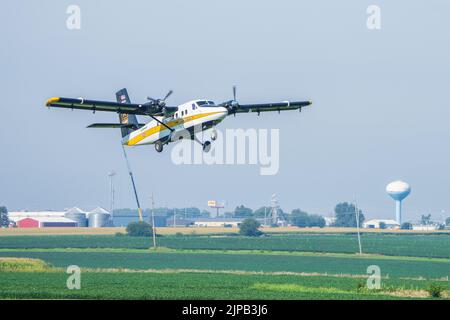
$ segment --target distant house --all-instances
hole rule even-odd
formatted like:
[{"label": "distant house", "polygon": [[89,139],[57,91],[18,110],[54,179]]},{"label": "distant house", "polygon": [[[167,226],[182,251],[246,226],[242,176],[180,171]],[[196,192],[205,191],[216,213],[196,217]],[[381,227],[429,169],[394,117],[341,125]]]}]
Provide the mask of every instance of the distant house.
[{"label": "distant house", "polygon": [[363,227],[365,228],[374,229],[379,229],[384,223],[384,228],[387,229],[398,229],[400,228],[400,224],[397,223],[397,221],[390,219],[371,219],[373,220],[369,220],[363,223]]},{"label": "distant house", "polygon": [[333,226],[334,222],[335,224],[336,218],[334,217],[323,217],[325,221],[325,226],[329,227],[332,226]]}]

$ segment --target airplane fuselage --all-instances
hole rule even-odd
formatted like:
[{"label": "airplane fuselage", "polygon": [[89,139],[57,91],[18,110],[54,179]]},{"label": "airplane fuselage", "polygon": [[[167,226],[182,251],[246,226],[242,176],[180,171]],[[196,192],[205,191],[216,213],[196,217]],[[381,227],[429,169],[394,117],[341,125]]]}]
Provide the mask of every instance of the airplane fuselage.
[{"label": "airplane fuselage", "polygon": [[127,136],[123,138],[122,143],[128,146],[136,146],[152,144],[159,142],[164,143],[181,139],[186,137],[191,138],[192,134],[211,128],[221,122],[228,115],[228,110],[224,107],[217,106],[212,102],[205,99],[203,100],[195,100],[179,105],[177,111],[170,117],[165,118],[162,116],[154,117],[166,125],[165,126],[155,120],[152,120],[140,128],[132,132]]}]

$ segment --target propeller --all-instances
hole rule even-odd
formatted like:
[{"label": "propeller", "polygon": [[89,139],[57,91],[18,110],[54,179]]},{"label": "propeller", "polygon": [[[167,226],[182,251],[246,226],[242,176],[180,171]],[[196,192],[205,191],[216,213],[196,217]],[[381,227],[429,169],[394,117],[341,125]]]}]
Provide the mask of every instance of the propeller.
[{"label": "propeller", "polygon": [[174,90],[170,90],[165,96],[163,99],[155,99],[151,97],[147,97],[148,102],[145,105],[147,106],[156,107],[160,110],[165,114],[166,114],[166,100],[172,95],[173,91]]},{"label": "propeller", "polygon": [[235,113],[235,110],[239,105],[238,101],[236,100],[237,92],[237,88],[235,84],[233,87],[233,100],[230,100],[222,104],[222,106],[226,107],[228,109],[228,113],[230,114]]}]

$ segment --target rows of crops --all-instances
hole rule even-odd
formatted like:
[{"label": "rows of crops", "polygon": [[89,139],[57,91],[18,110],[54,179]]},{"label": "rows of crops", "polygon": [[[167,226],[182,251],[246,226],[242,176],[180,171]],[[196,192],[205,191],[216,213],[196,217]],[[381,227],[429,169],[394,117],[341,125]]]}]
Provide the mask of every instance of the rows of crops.
[{"label": "rows of crops", "polygon": [[283,255],[257,254],[190,253],[106,252],[40,252],[15,251],[11,252],[0,252],[0,257],[24,257],[41,259],[57,267],[65,268],[70,265],[77,265],[83,268],[116,268],[144,270],[149,269],[187,269],[210,270],[233,270],[275,272],[296,272],[338,274],[356,274],[363,275],[367,274],[367,268],[371,265],[376,265],[380,267],[383,276],[398,277],[409,277],[442,278],[450,275],[450,263],[439,261],[420,261],[416,260],[361,258],[355,257]]},{"label": "rows of crops", "polygon": [[[158,245],[166,247],[180,249],[258,250],[274,250],[320,252],[353,253],[358,252],[356,236],[349,234],[293,234],[291,235],[277,235],[261,238],[247,238],[236,236],[215,237],[211,236],[164,236],[158,238]],[[450,258],[450,235],[444,234],[433,235],[365,234],[362,237],[363,252],[368,253],[376,253],[380,254],[425,257],[441,257]],[[28,236],[0,237],[0,249],[5,248],[130,248],[143,249],[152,246],[149,238],[143,238],[85,235],[87,236]]]},{"label": "rows of crops", "polygon": [[[361,279],[324,277],[273,276],[255,275],[175,273],[81,273],[81,290],[68,290],[66,286],[67,274],[62,272],[48,273],[1,273],[0,282],[0,298],[52,298],[69,299],[73,298],[88,299],[251,299],[387,299],[395,297],[367,292],[358,292],[356,288]],[[415,281],[406,283],[399,280],[386,280],[383,287],[393,286],[414,289],[423,288],[429,283],[422,281]]]}]

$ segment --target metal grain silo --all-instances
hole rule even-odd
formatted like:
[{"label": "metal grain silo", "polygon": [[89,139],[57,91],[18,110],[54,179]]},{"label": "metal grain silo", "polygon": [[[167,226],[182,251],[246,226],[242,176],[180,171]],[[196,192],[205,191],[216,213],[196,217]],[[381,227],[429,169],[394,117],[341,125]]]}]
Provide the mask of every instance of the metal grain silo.
[{"label": "metal grain silo", "polygon": [[90,212],[89,213],[88,217],[89,223],[89,227],[94,228],[98,228],[107,227],[111,226],[111,217],[109,213],[105,210],[104,209],[99,207]]},{"label": "metal grain silo", "polygon": [[86,213],[76,207],[70,209],[63,215],[67,218],[72,220],[76,222],[78,227],[86,227],[87,225],[87,220]]}]

